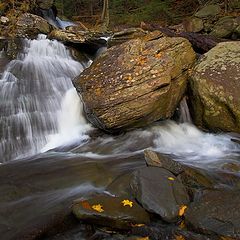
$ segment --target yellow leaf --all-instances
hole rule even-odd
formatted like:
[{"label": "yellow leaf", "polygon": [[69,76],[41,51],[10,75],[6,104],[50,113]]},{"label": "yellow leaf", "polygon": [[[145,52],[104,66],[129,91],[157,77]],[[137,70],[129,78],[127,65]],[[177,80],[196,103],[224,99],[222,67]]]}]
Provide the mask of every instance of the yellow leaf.
[{"label": "yellow leaf", "polygon": [[105,211],[103,210],[103,206],[99,204],[97,205],[93,205],[92,208],[94,210],[101,213],[101,212]]},{"label": "yellow leaf", "polygon": [[185,238],[181,235],[177,236],[176,235],[176,240],[185,240]]},{"label": "yellow leaf", "polygon": [[185,222],[183,220],[179,225],[180,228],[183,229],[185,228]]},{"label": "yellow leaf", "polygon": [[123,200],[122,202],[123,206],[126,206],[133,207],[133,202],[129,200]]},{"label": "yellow leaf", "polygon": [[150,240],[149,237],[141,237],[143,238],[139,237],[141,238],[136,238],[136,240]]},{"label": "yellow leaf", "polygon": [[176,180],[172,177],[168,177],[168,180],[172,181]]},{"label": "yellow leaf", "polygon": [[145,224],[131,224],[132,227],[141,227],[145,226]]},{"label": "yellow leaf", "polygon": [[188,207],[184,205],[180,207],[179,212],[179,216],[183,216],[187,208]]}]

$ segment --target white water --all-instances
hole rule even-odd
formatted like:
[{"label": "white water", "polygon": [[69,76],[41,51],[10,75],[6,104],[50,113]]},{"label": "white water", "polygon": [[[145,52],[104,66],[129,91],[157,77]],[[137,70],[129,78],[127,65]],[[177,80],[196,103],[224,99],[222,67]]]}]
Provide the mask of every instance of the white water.
[{"label": "white water", "polygon": [[[72,110],[68,111],[71,107],[71,101],[76,101],[79,109],[80,101],[73,89],[68,93],[66,99],[67,103],[61,104],[63,98],[68,90],[73,88],[71,80],[83,71],[83,65],[73,60],[65,46],[59,42],[46,39],[46,36],[40,35],[37,40],[24,40],[24,52],[19,55],[17,59],[10,62],[0,80],[0,158],[3,162],[9,160],[31,155],[38,152],[42,149],[49,139],[49,135],[59,133],[60,136],[65,130],[65,136],[68,129],[64,129],[63,123],[58,123],[60,115],[60,122],[71,123],[72,115],[79,114],[79,111],[74,113]],[[74,129],[80,119],[75,117],[73,127]]]},{"label": "white water", "polygon": [[48,136],[48,142],[41,151],[44,152],[55,148],[59,146],[70,145],[70,144],[78,142],[79,146],[80,145],[90,138],[86,133],[92,129],[91,125],[87,123],[87,122],[83,115],[83,107],[80,99],[75,89],[74,87],[67,91],[62,101],[61,110],[58,115],[58,133]]}]

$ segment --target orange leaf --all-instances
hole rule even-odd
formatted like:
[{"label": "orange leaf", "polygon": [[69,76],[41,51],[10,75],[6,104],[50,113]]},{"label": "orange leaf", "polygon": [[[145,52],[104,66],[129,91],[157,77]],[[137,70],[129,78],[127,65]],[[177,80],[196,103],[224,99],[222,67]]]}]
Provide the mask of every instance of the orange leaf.
[{"label": "orange leaf", "polygon": [[179,216],[183,216],[187,208],[188,207],[184,205],[180,207],[179,212]]}]

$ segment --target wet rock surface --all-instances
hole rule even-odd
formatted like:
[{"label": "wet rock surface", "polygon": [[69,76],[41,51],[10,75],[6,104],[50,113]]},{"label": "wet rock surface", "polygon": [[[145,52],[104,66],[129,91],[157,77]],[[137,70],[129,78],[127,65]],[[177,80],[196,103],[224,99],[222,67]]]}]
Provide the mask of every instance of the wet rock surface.
[{"label": "wet rock surface", "polygon": [[193,109],[193,117],[197,126],[205,127],[214,131],[222,130],[223,131],[240,132],[240,103],[239,98],[240,80],[240,46],[239,42],[228,42],[224,43],[221,43],[204,55],[199,61],[194,68],[191,75],[190,80],[192,92],[191,102]]},{"label": "wet rock surface", "polygon": [[207,234],[216,234],[225,237],[231,237],[235,239],[240,239],[240,208],[239,191],[224,191],[209,191],[204,194],[200,199],[194,202],[190,205],[186,211],[185,217],[187,225],[191,227],[200,232]]},{"label": "wet rock surface", "polygon": [[134,195],[138,202],[147,210],[160,216],[164,220],[168,222],[172,222],[177,221],[179,216],[179,212],[181,208],[189,203],[189,197],[187,192],[185,188],[181,182],[170,172],[162,168],[152,167],[148,167],[135,171],[131,183],[131,187]]},{"label": "wet rock surface", "polygon": [[195,54],[192,49],[190,44],[185,38],[173,38],[163,37],[163,38],[147,41],[140,39],[132,40],[109,49],[103,54],[87,69],[80,76],[74,80],[74,84],[77,90],[81,95],[84,103],[84,107],[87,117],[94,126],[109,131],[118,131],[143,126],[159,119],[165,119],[171,117],[184,92],[186,87],[187,71],[191,66],[195,59]]},{"label": "wet rock surface", "polygon": [[76,200],[73,204],[72,210],[75,216],[80,220],[100,225],[118,229],[127,229],[132,228],[133,225],[138,224],[145,224],[150,222],[149,216],[147,212],[141,207],[138,204],[135,200],[131,200],[124,198],[103,194],[104,195],[97,195],[92,197],[79,200]]}]

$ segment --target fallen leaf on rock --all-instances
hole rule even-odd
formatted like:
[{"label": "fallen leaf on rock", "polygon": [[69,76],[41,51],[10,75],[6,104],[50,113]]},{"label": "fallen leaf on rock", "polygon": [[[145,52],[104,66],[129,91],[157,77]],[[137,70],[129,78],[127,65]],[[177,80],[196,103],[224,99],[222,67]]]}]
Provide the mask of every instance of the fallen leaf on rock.
[{"label": "fallen leaf on rock", "polygon": [[179,216],[183,216],[187,208],[188,207],[184,205],[180,207],[179,212]]},{"label": "fallen leaf on rock", "polygon": [[150,240],[149,237],[139,237],[141,238],[136,238],[136,240]]},{"label": "fallen leaf on rock", "polygon": [[132,227],[141,227],[145,226],[145,224],[131,224]]},{"label": "fallen leaf on rock", "polygon": [[123,200],[122,202],[123,206],[126,206],[133,207],[133,202],[129,200]]},{"label": "fallen leaf on rock", "polygon": [[82,201],[84,202],[81,202],[83,208],[91,210],[92,209],[90,205],[87,201]]},{"label": "fallen leaf on rock", "polygon": [[175,236],[176,238],[174,239],[179,240],[185,240],[185,238],[181,235]]},{"label": "fallen leaf on rock", "polygon": [[94,210],[101,213],[101,212],[105,211],[103,210],[103,206],[99,204],[97,205],[93,205],[92,208]]}]

